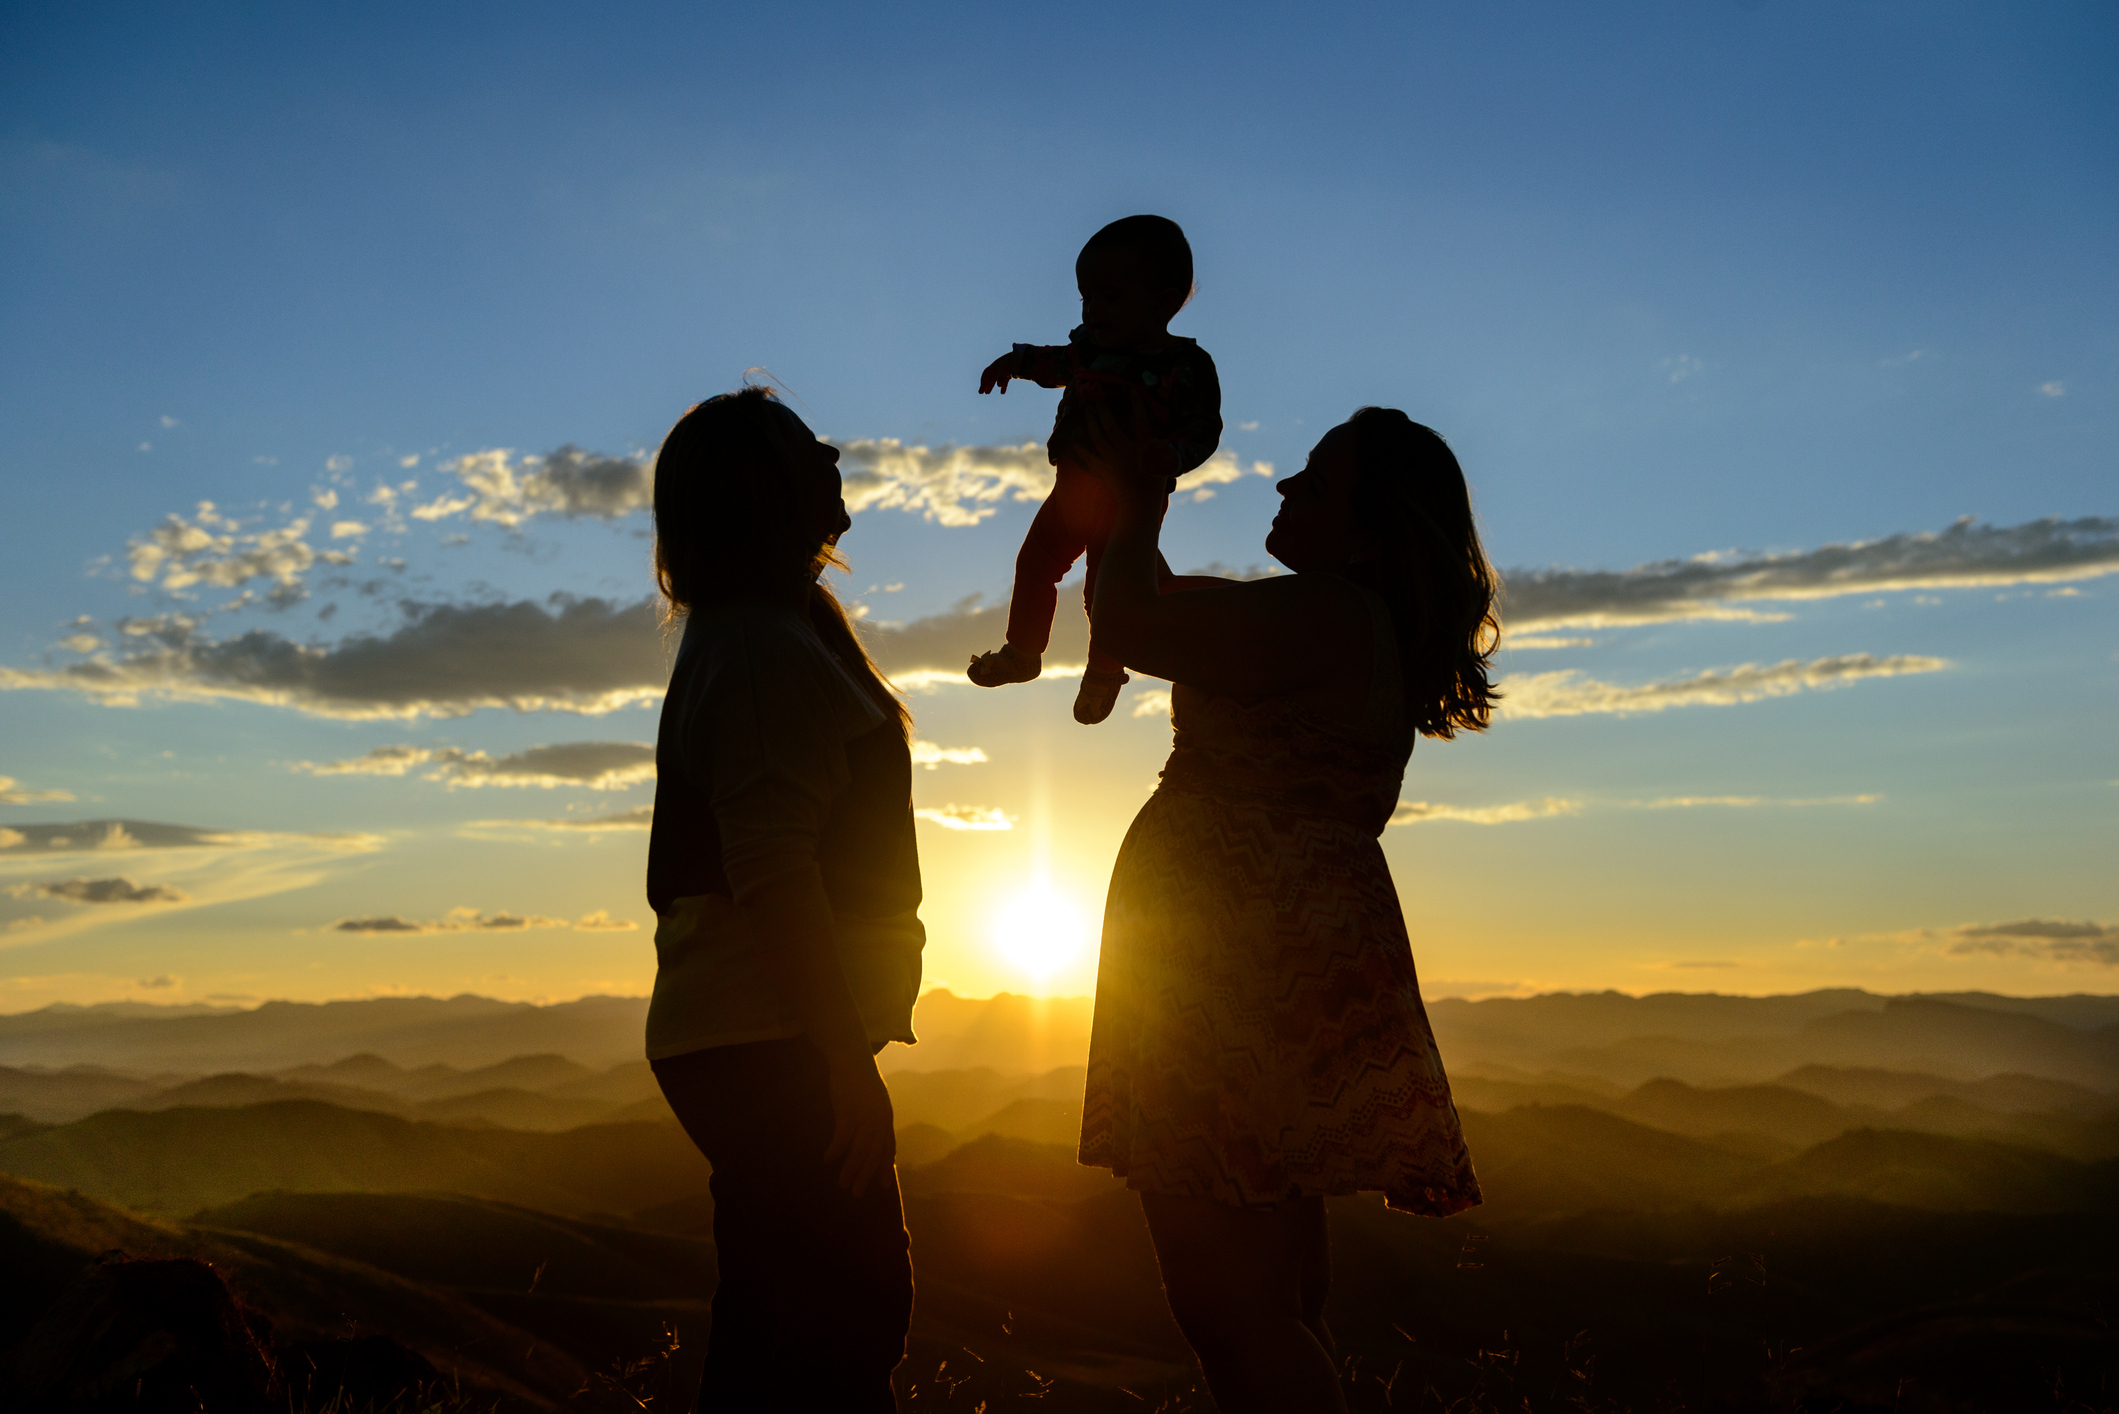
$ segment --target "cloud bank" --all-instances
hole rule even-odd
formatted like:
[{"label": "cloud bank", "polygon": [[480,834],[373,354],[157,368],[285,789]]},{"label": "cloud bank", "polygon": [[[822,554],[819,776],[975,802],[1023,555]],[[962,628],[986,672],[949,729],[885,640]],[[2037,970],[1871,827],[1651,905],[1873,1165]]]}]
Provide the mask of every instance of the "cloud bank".
[{"label": "cloud bank", "polygon": [[1615,626],[1696,618],[1749,617],[1756,613],[1735,606],[1756,601],[1791,601],[1905,590],[2002,586],[2084,579],[2119,572],[2119,518],[2045,519],[2011,527],[1985,526],[1966,516],[1944,531],[1909,533],[1781,555],[1711,554],[1652,563],[1621,571],[1517,570],[1505,575],[1504,622],[1508,629]]},{"label": "cloud bank", "polygon": [[560,595],[545,600],[482,605],[407,604],[405,625],[387,635],[358,635],[328,646],[305,645],[261,629],[216,642],[180,624],[127,653],[49,669],[0,669],[0,690],[63,689],[112,706],[133,706],[148,698],[184,701],[236,700],[296,709],[312,715],[355,720],[459,716],[483,707],[566,711],[595,715],[659,699],[667,679],[664,643],[650,599],[631,604]]},{"label": "cloud bank", "polygon": [[[660,699],[670,652],[652,600],[558,597],[474,605],[407,603],[398,629],[314,645],[262,630],[215,640],[196,618],[176,613],[124,622],[118,647],[61,667],[0,668],[0,690],[65,690],[117,707],[149,700],[245,701],[349,720],[451,717],[490,707],[596,715]],[[1746,603],[1896,590],[2077,579],[2119,571],[2119,519],[2087,518],[1998,528],[1962,522],[1943,532],[1914,534],[1784,556],[1706,556],[1612,572],[1547,571],[1510,577],[1508,627],[1642,623],[1690,617],[1759,617]],[[1750,701],[1867,677],[1936,671],[1938,659],[1853,655],[1806,664],[1750,665],[1677,683],[1622,689],[1564,672],[1514,676],[1503,715],[1524,718]],[[1046,488],[1029,448],[905,448],[874,442],[850,494],[864,504],[976,520],[1002,498],[1036,499]],[[860,630],[879,666],[907,690],[959,681],[971,656],[1000,646],[1006,614],[975,596],[943,614]],[[610,515],[641,493],[621,469],[643,464],[562,450],[531,471],[486,478],[493,521],[548,508],[559,514]],[[1078,673],[1086,656],[1087,621],[1068,594],[1056,618],[1045,673],[1056,678]],[[215,572],[233,584],[241,570]]]},{"label": "cloud bank", "polygon": [[1996,924],[1965,925],[1955,930],[1948,952],[1958,955],[1984,954],[2000,957],[2019,957],[2062,962],[2084,962],[2119,968],[2119,924],[2064,920],[2026,919]]}]

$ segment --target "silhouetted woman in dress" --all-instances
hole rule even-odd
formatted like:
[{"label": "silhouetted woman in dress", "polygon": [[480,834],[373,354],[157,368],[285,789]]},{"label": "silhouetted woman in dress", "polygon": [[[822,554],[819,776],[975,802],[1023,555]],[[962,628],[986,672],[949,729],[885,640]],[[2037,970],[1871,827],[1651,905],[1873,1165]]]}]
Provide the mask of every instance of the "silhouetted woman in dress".
[{"label": "silhouetted woman in dress", "polygon": [[908,1041],[921,972],[920,878],[911,810],[908,716],[858,644],[836,599],[817,579],[849,525],[833,449],[762,389],[749,388],[698,404],[667,435],[654,470],[655,560],[661,590],[685,628],[660,722],[647,892],[657,915],[657,978],[647,1020],[647,1054],[669,1104],[711,1164],[719,1277],[699,1410],[893,1410],[890,1374],[903,1355],[913,1289],[895,1169],[891,1102],[872,1057],[889,1040]]},{"label": "silhouetted woman in dress", "polygon": [[1324,1197],[1379,1189],[1398,1210],[1444,1216],[1478,1204],[1480,1193],[1418,989],[1403,913],[1377,839],[1394,808],[1414,739],[1484,728],[1494,696],[1485,673],[1497,634],[1494,576],[1479,545],[1462,471],[1441,438],[1393,409],[1364,408],[1319,441],[1301,474],[1286,478],[1266,549],[1294,574],[1240,583],[1192,577],[1157,592],[1157,482],[1134,466],[1136,444],[1115,408],[1093,416],[1085,458],[1121,507],[1095,586],[1093,636],[1128,668],[1171,680],[1175,742],[1158,790],[1138,814],[1116,861],[1107,901],[1080,1150],[1082,1163],[1109,1168],[1140,1193],[1171,1307],[1224,1411],[1343,1411],[1325,1305],[1330,1276]]}]

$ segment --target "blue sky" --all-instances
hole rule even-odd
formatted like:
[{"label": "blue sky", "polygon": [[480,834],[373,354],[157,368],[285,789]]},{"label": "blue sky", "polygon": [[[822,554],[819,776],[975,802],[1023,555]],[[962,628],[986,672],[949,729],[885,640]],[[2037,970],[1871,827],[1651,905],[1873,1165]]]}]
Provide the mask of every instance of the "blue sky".
[{"label": "blue sky", "polygon": [[[1106,219],[1148,209],[1182,221],[1198,254],[1199,296],[1178,322],[1220,365],[1231,477],[1171,513],[1172,561],[1258,565],[1272,482],[1357,404],[1398,405],[1447,434],[1469,471],[1491,554],[1507,570],[1614,571],[1717,552],[1739,586],[1649,619],[1520,613],[1504,667],[1546,711],[1416,755],[1404,798],[1430,808],[1385,835],[1431,987],[2110,989],[2114,956],[2115,491],[2119,13],[2106,5],[1765,4],[1435,7],[469,7],[45,9],[0,24],[0,422],[12,514],[0,518],[0,770],[21,800],[0,806],[0,829],[118,817],[229,832],[223,845],[0,849],[0,1002],[474,990],[537,997],[646,986],[647,931],[537,923],[652,922],[638,893],[644,832],[477,825],[631,811],[652,787],[559,775],[509,787],[447,755],[652,738],[651,683],[620,707],[405,690],[388,710],[229,687],[230,643],[327,655],[450,606],[545,605],[555,592],[633,606],[646,594],[644,516],[486,505],[422,521],[484,452],[526,476],[563,445],[614,458],[647,453],[687,402],[769,368],[823,434],[931,449],[883,470],[846,546],[872,622],[972,634],[964,602],[1000,603],[1041,457],[1006,457],[1049,426],[1051,394],[976,395],[977,370],[1015,340],[1059,341],[1073,322],[1072,255]],[[1166,746],[1155,714],[1076,729],[1062,682],[999,693],[938,685],[915,695],[921,738],[988,758],[920,773],[921,804],[1000,811],[1011,831],[924,827],[934,976],[964,991],[1088,988],[1094,949],[1028,972],[997,951],[990,920],[1043,873],[1092,921],[1110,857]],[[134,577],[131,552],[173,513],[244,554],[279,532],[278,569],[223,586]],[[198,620],[130,706],[80,673],[164,641],[117,626],[175,612]],[[996,499],[888,503],[958,446]],[[392,935],[338,930],[347,918],[443,922],[456,907],[533,924]],[[54,886],[109,876],[186,897],[93,904]],[[399,745],[430,753],[400,774],[303,772]],[[1951,557],[1926,540],[1967,515],[1987,529]],[[1659,710],[1580,686],[1674,687]],[[1882,541],[1851,572],[1819,548]],[[1780,598],[1752,595],[1741,573],[1772,564]],[[1702,675],[1759,668],[1726,692]]]}]

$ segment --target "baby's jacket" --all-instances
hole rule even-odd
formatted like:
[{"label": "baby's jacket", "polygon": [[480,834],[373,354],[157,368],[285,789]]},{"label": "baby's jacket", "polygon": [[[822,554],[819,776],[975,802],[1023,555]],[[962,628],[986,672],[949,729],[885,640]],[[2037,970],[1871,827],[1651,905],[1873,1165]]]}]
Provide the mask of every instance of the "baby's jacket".
[{"label": "baby's jacket", "polygon": [[1090,342],[1079,327],[1071,332],[1069,344],[1058,346],[1015,344],[1020,376],[1043,387],[1067,389],[1058,407],[1048,458],[1057,466],[1067,419],[1076,408],[1076,391],[1092,381],[1136,387],[1142,394],[1153,433],[1148,446],[1165,448],[1170,459],[1164,470],[1170,482],[1205,462],[1218,448],[1223,427],[1218,379],[1212,358],[1192,339],[1174,335],[1167,346],[1137,351],[1104,349]]}]

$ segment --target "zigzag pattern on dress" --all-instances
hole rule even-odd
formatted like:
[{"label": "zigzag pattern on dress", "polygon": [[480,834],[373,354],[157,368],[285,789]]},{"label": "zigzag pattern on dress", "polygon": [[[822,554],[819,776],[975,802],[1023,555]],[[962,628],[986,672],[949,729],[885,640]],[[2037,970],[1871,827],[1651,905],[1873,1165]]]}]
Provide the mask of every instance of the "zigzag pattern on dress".
[{"label": "zigzag pattern on dress", "polygon": [[1405,755],[1303,722],[1294,702],[1246,704],[1179,690],[1177,747],[1161,788],[1140,811],[1120,851],[1107,899],[1079,1160],[1120,1174],[1133,1189],[1242,1205],[1380,1189],[1393,1208],[1440,1217],[1478,1204],[1481,1195],[1419,991],[1401,907],[1376,837],[1401,782]]}]

